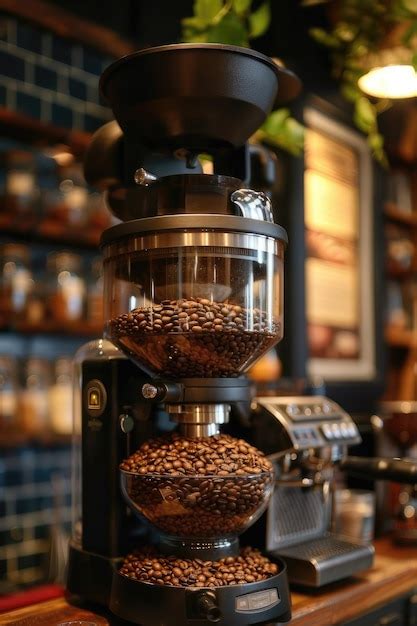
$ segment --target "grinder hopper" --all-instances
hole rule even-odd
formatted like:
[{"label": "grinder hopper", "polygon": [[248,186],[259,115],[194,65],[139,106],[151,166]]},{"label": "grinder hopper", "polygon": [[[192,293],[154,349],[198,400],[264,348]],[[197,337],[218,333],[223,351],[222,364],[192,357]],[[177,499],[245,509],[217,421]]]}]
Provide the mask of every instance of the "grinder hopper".
[{"label": "grinder hopper", "polygon": [[[113,181],[108,185],[122,201],[125,222],[105,232],[103,237],[106,329],[107,337],[138,363],[147,373],[165,378],[236,378],[283,336],[283,256],[286,239],[285,231],[274,223],[270,202],[266,195],[243,188],[241,180],[224,174],[230,173],[229,163],[235,160],[246,165],[245,141],[263,122],[275,102],[292,98],[300,90],[298,78],[255,51],[230,46],[182,44],[145,50],[124,58],[110,66],[101,79],[102,94],[109,100],[121,129],[117,132],[106,127],[97,133],[87,156],[86,173],[91,182]],[[214,175],[202,175],[196,157],[200,152],[211,153],[214,163]],[[151,175],[143,169],[151,163]]]}]

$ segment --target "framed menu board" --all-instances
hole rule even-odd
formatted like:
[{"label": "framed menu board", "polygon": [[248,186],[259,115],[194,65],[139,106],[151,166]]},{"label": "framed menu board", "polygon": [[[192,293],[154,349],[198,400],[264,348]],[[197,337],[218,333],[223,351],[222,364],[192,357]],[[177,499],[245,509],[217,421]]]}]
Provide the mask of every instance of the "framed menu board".
[{"label": "framed menu board", "polygon": [[304,209],[306,249],[305,270],[305,290],[308,354],[308,374],[330,381],[356,381],[373,379],[376,373],[375,358],[373,251],[372,166],[369,148],[365,140],[355,132],[314,109],[306,109],[305,114],[306,129],[304,187]]}]

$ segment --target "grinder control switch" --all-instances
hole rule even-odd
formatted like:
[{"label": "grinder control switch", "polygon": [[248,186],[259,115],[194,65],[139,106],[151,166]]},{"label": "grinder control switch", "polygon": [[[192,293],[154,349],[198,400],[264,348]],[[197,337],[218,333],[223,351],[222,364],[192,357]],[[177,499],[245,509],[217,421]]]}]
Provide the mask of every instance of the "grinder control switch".
[{"label": "grinder control switch", "polygon": [[87,383],[84,393],[84,401],[87,412],[90,417],[98,417],[102,415],[105,409],[107,402],[107,393],[103,384],[100,380],[94,379]]},{"label": "grinder control switch", "polygon": [[240,596],[236,598],[236,612],[249,613],[256,612],[269,609],[276,605],[280,600],[277,589],[275,588],[271,588],[260,591],[254,592]]}]

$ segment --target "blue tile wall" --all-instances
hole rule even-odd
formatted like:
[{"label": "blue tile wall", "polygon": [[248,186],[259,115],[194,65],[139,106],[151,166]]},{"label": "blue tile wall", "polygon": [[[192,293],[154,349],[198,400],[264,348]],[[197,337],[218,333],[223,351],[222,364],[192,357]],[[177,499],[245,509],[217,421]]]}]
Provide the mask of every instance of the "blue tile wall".
[{"label": "blue tile wall", "polygon": [[69,78],[68,83],[68,88],[70,95],[76,98],[83,100],[87,100],[87,87],[85,83],[81,80],[74,78]]},{"label": "blue tile wall", "polygon": [[18,47],[27,49],[29,51],[41,54],[42,52],[42,31],[38,28],[32,26],[27,23],[23,22],[16,22],[16,43]]},{"label": "blue tile wall", "polygon": [[17,111],[21,112],[33,117],[40,118],[41,114],[41,98],[25,93],[18,91],[16,95],[16,107]]},{"label": "blue tile wall", "polygon": [[92,132],[111,118],[110,110],[100,98],[98,91],[98,76],[114,60],[87,46],[65,39],[17,18],[11,17],[0,13],[0,106],[8,106],[43,122],[67,128]]},{"label": "blue tile wall", "polygon": [[58,75],[56,71],[47,68],[40,65],[36,65],[34,69],[34,81],[37,86],[54,91],[58,90],[57,89],[58,83]]},{"label": "blue tile wall", "polygon": [[[70,129],[92,132],[111,118],[110,110],[100,98],[98,91],[98,77],[113,60],[87,46],[67,40],[25,21],[0,12],[0,104],[43,122]],[[64,530],[69,536],[71,515],[70,448],[62,446],[24,446],[13,449],[0,449],[0,593],[48,580],[48,554],[52,520],[54,519],[54,502],[52,490],[52,478],[58,475],[61,479],[62,491],[60,498],[62,505],[59,515]],[[43,354],[49,354],[50,342],[45,346],[42,338],[34,338],[31,345],[33,350]],[[45,165],[42,186],[50,187],[55,183]],[[59,347],[59,353],[66,351],[66,344]],[[14,342],[10,349],[16,351]],[[0,188],[3,181],[0,174]]]},{"label": "blue tile wall", "polygon": [[14,55],[13,53],[0,49],[0,63],[1,73],[5,76],[11,78],[19,79],[20,81],[24,81],[25,71],[25,63],[23,59]]},{"label": "blue tile wall", "polygon": [[48,558],[51,533],[51,522],[55,516],[52,480],[59,476],[61,492],[59,498],[63,505],[59,512],[59,519],[63,521],[61,530],[69,536],[70,530],[71,505],[70,462],[71,452],[69,446],[40,446],[36,447],[28,445],[13,449],[0,449],[0,594],[27,585],[49,581]]}]

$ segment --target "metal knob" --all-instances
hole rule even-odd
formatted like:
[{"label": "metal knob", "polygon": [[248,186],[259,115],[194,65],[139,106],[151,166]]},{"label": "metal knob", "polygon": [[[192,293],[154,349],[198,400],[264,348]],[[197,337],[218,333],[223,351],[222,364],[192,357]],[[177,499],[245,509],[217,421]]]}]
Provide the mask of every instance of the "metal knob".
[{"label": "metal knob", "polygon": [[133,430],[134,426],[134,422],[133,417],[127,414],[123,414],[119,416],[120,427],[123,433],[127,434],[129,433]]},{"label": "metal knob", "polygon": [[147,383],[143,385],[141,390],[143,398],[148,399],[155,399],[160,391],[157,386],[154,385],[149,383]]},{"label": "metal knob", "polygon": [[134,176],[134,180],[137,185],[143,186],[147,186],[159,179],[154,175],[143,168],[139,168],[135,171]]},{"label": "metal knob", "polygon": [[222,617],[222,614],[217,604],[217,600],[215,594],[211,592],[203,592],[198,595],[196,602],[196,607],[200,618],[206,619],[210,622],[214,623],[219,622]]}]

